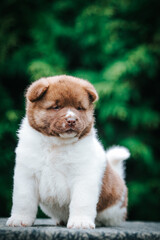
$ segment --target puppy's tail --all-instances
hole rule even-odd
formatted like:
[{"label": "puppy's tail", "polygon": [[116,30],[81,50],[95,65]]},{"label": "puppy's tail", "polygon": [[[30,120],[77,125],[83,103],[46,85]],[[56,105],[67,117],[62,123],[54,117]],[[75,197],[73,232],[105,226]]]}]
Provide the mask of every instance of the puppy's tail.
[{"label": "puppy's tail", "polygon": [[124,147],[119,146],[115,146],[110,148],[106,151],[106,155],[107,159],[111,165],[114,170],[123,178],[125,177],[123,161],[130,157],[130,153],[128,149]]}]

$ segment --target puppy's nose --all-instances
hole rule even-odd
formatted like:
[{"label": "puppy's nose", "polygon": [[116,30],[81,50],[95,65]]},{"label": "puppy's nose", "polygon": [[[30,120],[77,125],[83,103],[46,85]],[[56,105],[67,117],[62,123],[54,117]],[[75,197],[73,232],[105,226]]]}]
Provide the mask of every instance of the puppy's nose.
[{"label": "puppy's nose", "polygon": [[76,123],[76,119],[74,118],[67,118],[66,120],[69,126],[74,126]]}]

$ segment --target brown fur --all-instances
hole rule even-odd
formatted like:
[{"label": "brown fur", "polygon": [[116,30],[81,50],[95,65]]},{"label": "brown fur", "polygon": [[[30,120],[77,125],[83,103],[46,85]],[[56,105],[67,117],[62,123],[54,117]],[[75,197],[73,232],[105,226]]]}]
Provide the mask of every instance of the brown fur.
[{"label": "brown fur", "polygon": [[124,202],[122,202],[122,206],[120,207],[126,207],[127,205],[127,189],[123,180],[112,168],[110,164],[108,162],[106,170],[104,174],[102,187],[101,192],[99,199],[98,205],[97,206],[97,210],[98,212],[103,210],[107,208],[112,206],[112,205],[116,204],[116,202],[120,201],[122,196],[123,192],[126,191],[125,196]]},{"label": "brown fur", "polygon": [[[38,131],[48,136],[59,136],[59,134],[64,133],[68,131],[72,131],[76,132],[78,137],[81,138],[89,133],[94,121],[93,114],[93,102],[97,100],[98,96],[93,86],[87,81],[69,76],[62,75],[60,76],[45,78],[39,80],[33,83],[28,89],[26,94],[27,102],[27,113],[29,122],[32,127]],[[67,125],[65,117],[68,110],[69,109],[76,114],[76,122],[75,126],[71,128],[69,125]],[[61,107],[58,109],[52,109],[56,106]],[[63,124],[64,122],[66,126],[64,128]]]}]

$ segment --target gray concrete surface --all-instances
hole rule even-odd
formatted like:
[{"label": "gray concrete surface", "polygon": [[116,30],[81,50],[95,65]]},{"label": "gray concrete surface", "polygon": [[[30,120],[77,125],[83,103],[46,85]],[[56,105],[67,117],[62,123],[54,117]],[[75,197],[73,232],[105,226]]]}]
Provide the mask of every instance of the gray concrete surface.
[{"label": "gray concrete surface", "polygon": [[40,239],[47,240],[59,239],[64,240],[72,240],[76,239],[83,240],[87,240],[89,239],[94,240],[98,239],[103,240],[139,240],[143,239],[148,240],[160,240],[160,223],[148,222],[124,222],[121,226],[117,227],[109,227],[97,228],[93,230],[78,230],[74,229],[69,231],[66,227],[58,227],[52,225],[52,220],[48,219],[37,219],[33,227],[9,227],[5,226],[6,219],[0,219],[0,240],[20,240],[24,239],[29,240],[29,239],[36,240],[34,239],[42,240]]}]

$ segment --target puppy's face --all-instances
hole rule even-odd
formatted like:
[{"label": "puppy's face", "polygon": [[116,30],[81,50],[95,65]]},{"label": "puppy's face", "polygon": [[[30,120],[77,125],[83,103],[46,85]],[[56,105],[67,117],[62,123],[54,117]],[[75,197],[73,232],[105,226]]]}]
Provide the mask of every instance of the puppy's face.
[{"label": "puppy's face", "polygon": [[97,100],[98,96],[93,86],[87,81],[69,76],[59,76],[41,79],[33,83],[29,88],[26,95],[27,101],[27,114],[30,125],[35,129],[40,132],[48,136],[55,136],[63,138],[81,137],[89,133],[94,121],[93,114],[93,102]]}]

